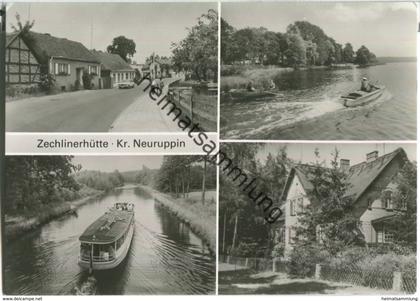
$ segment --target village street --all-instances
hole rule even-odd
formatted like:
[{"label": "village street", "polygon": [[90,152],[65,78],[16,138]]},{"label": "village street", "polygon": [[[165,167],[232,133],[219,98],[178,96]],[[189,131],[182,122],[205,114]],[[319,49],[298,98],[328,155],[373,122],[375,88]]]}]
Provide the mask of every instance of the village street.
[{"label": "village street", "polygon": [[[154,102],[150,100],[147,92],[143,92],[144,84],[131,89],[112,89],[81,91],[40,97],[34,97],[6,103],[6,131],[13,132],[107,132],[111,130],[152,131],[162,131],[171,132],[179,130],[175,123],[167,121],[166,112],[162,111]],[[130,121],[124,122],[124,116],[130,116]],[[117,120],[118,129],[112,128]],[[135,108],[135,112],[130,111]]]}]

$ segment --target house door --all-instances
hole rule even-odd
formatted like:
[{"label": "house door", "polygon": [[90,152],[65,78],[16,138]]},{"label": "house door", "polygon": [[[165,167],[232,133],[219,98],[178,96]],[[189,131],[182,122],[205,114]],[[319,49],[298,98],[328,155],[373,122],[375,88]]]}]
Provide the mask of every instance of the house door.
[{"label": "house door", "polygon": [[76,68],[76,82],[77,82],[79,83],[75,85],[81,88],[82,86],[83,88],[83,74],[84,68]]}]

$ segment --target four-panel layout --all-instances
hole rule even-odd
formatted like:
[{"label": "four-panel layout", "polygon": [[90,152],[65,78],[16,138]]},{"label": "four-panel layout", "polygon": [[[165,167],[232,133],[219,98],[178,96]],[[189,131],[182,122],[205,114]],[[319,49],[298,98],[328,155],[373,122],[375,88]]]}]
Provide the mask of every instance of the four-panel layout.
[{"label": "four-panel layout", "polygon": [[220,2],[114,3],[6,3],[6,33],[2,33],[2,54],[5,58],[6,138],[58,134],[64,139],[68,137],[142,135],[161,137],[188,137],[202,152],[100,155],[78,151],[58,154],[6,154],[2,225],[3,294],[21,295],[272,294],[361,294],[365,295],[414,294],[416,290],[417,169],[416,164],[417,83],[416,52],[417,9],[413,2]]}]

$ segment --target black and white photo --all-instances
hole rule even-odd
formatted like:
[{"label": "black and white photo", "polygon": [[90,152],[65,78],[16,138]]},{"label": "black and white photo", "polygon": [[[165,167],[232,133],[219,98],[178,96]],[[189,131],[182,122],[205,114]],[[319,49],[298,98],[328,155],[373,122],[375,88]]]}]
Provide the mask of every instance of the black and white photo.
[{"label": "black and white photo", "polygon": [[90,295],[215,294],[216,202],[216,168],[208,165],[202,156],[74,156],[7,156],[6,161],[7,186],[3,208],[3,293],[9,295]]},{"label": "black and white photo", "polygon": [[[217,132],[218,18],[217,3],[173,3],[11,3],[7,12],[8,18],[6,42],[6,131],[15,132],[183,132],[172,118],[182,115],[199,124],[202,131]],[[150,89],[159,89],[160,93],[152,93]],[[159,106],[155,96],[150,94],[159,94]]]},{"label": "black and white photo", "polygon": [[[412,294],[416,292],[417,208],[417,187],[416,144],[373,144],[293,143],[287,144],[223,143],[221,149],[224,155],[220,163],[219,214],[219,294],[282,294],[388,295],[397,294]],[[281,208],[275,220],[266,218],[274,208]]]},{"label": "black and white photo", "polygon": [[222,3],[221,40],[221,86],[220,131],[222,139],[315,140],[412,140],[416,138],[416,53],[417,9],[415,4],[410,2],[300,2],[270,2]]}]

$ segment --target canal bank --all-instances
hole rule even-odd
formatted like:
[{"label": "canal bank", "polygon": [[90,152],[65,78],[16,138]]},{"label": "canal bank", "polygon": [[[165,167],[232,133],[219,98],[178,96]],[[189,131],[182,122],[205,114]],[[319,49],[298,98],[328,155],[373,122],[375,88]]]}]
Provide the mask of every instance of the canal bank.
[{"label": "canal bank", "polygon": [[[4,270],[7,276],[4,280],[4,292],[11,295],[71,295],[79,293],[103,295],[198,294],[215,294],[215,259],[205,241],[192,232],[191,228],[163,206],[159,206],[155,200],[143,190],[131,185],[123,188],[113,189],[97,200],[88,202],[77,210],[77,214],[67,214],[31,231],[17,239],[4,245]],[[95,273],[91,275],[77,264],[80,251],[79,235],[91,224],[117,202],[128,202],[135,203],[135,232],[127,258],[116,269]]]},{"label": "canal bank", "polygon": [[19,216],[11,218],[12,219],[5,218],[5,223],[4,236],[6,241],[11,241],[19,238],[23,234],[30,231],[38,228],[46,224],[51,221],[59,218],[67,214],[75,213],[76,209],[92,201],[97,200],[104,196],[107,193],[104,191],[98,191],[90,195],[77,199],[73,201],[66,201],[56,205],[55,206],[44,211],[38,216],[32,217]]},{"label": "canal bank", "polygon": [[210,216],[206,215],[206,212],[201,212],[201,214],[195,212],[190,208],[181,205],[174,199],[170,196],[166,194],[157,191],[149,187],[145,186],[139,185],[139,188],[150,194],[153,199],[161,206],[168,210],[179,219],[190,227],[191,231],[201,238],[208,246],[214,256],[216,253],[216,216]]}]

